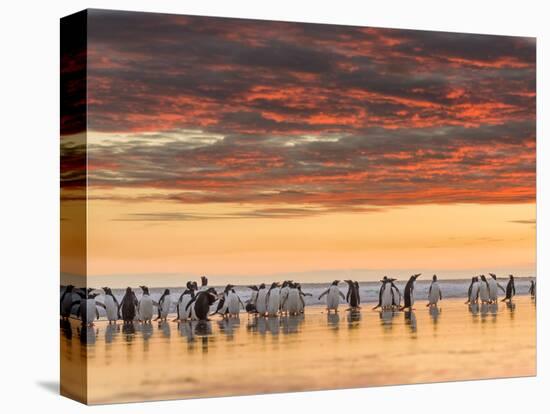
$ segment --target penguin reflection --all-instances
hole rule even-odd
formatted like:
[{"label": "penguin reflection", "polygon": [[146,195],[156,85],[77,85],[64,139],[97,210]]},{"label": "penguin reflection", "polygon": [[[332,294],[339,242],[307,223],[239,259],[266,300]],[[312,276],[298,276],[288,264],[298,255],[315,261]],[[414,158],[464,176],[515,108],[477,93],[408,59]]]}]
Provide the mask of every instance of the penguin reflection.
[{"label": "penguin reflection", "polygon": [[339,329],[339,326],[340,318],[338,313],[329,313],[331,312],[327,313],[327,323],[329,327],[335,330]]},{"label": "penguin reflection", "polygon": [[209,344],[209,338],[212,333],[212,329],[211,322],[206,320],[200,320],[196,323],[195,330],[195,335],[201,339],[202,351],[207,353]]},{"label": "penguin reflection", "polygon": [[300,332],[300,327],[305,319],[303,314],[299,314],[297,315],[292,315],[281,317],[281,321],[282,329],[283,334],[292,334]]},{"label": "penguin reflection", "polygon": [[119,326],[115,324],[109,323],[105,328],[105,342],[108,343],[112,343],[116,336],[119,331],[120,333],[120,328]]},{"label": "penguin reflection", "polygon": [[233,339],[235,331],[239,326],[240,324],[240,320],[237,316],[237,318],[224,318],[220,320],[217,321],[218,326],[220,331],[221,332],[226,335],[228,339]]},{"label": "penguin reflection", "polygon": [[441,308],[440,308],[436,306],[430,306],[429,311],[431,318],[435,326],[437,323],[441,313]]},{"label": "penguin reflection", "polygon": [[509,312],[510,318],[510,319],[514,319],[515,310],[516,306],[516,304],[511,301],[507,301],[509,302],[506,302],[506,306]]},{"label": "penguin reflection", "polygon": [[346,318],[348,323],[348,328],[351,329],[359,328],[361,319],[362,316],[360,311],[351,309],[348,313]]},{"label": "penguin reflection", "polygon": [[80,340],[81,344],[86,345],[94,345],[96,342],[97,336],[97,332],[93,326],[83,326],[79,328],[77,328],[77,332],[79,335]]},{"label": "penguin reflection", "polygon": [[381,325],[386,329],[391,329],[392,327],[393,319],[396,315],[397,313],[390,309],[386,309],[381,311],[380,312],[380,317]]},{"label": "penguin reflection", "polygon": [[404,312],[405,322],[406,325],[409,326],[411,333],[416,333],[417,329],[417,321],[416,317],[415,312],[414,310],[409,310]]},{"label": "penguin reflection", "polygon": [[170,325],[166,320],[160,320],[158,326],[159,330],[161,331],[164,337],[168,338],[171,336],[171,332]]},{"label": "penguin reflection", "polygon": [[72,338],[72,327],[70,321],[67,319],[61,319],[60,322],[60,328],[62,333],[66,339],[71,340]]}]

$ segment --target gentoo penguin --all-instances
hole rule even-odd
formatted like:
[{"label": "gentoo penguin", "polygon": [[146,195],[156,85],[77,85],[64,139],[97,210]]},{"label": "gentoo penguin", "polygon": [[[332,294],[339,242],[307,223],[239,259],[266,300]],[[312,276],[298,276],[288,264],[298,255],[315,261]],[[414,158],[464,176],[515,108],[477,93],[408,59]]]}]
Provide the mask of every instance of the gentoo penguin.
[{"label": "gentoo penguin", "polygon": [[218,294],[214,288],[207,288],[206,290],[198,292],[194,299],[187,305],[187,308],[191,308],[194,313],[199,321],[208,321],[208,316],[210,308],[215,302],[218,298]]},{"label": "gentoo penguin", "polygon": [[351,280],[345,280],[345,281],[348,285],[348,291],[346,295],[346,300],[349,304],[351,308],[352,309],[356,309],[360,307],[360,299],[359,294],[358,283]]},{"label": "gentoo penguin", "polygon": [[106,315],[108,320],[110,324],[117,321],[120,317],[119,312],[119,303],[115,296],[113,295],[112,290],[108,287],[103,287],[104,292],[105,296],[104,303],[106,307]]},{"label": "gentoo penguin", "polygon": [[267,289],[265,284],[263,282],[259,287],[256,302],[256,309],[258,313],[260,316],[264,316],[267,312],[267,297],[268,289]]},{"label": "gentoo penguin", "polygon": [[339,280],[334,280],[327,290],[320,295],[318,299],[320,300],[323,296],[327,296],[326,302],[327,306],[327,311],[330,313],[331,310],[338,311],[339,302],[341,297],[345,301],[345,295],[339,290],[338,286]]},{"label": "gentoo penguin", "polygon": [[359,283],[357,281],[354,281],[355,288],[356,288],[358,303],[359,305],[361,302],[360,294]]},{"label": "gentoo penguin", "polygon": [[99,312],[97,308],[99,306],[105,308],[105,305],[99,302],[95,299],[100,293],[91,288],[89,288],[85,298],[83,298],[73,303],[71,307],[74,305],[79,304],[78,314],[80,317],[83,325],[85,325],[89,327],[93,326],[94,320],[99,318]]},{"label": "gentoo penguin", "polygon": [[382,279],[383,283],[381,290],[381,308],[384,310],[388,310],[392,309],[395,305],[396,301],[394,293],[393,284],[392,280],[386,276]]},{"label": "gentoo penguin", "polygon": [[280,310],[282,314],[286,314],[288,313],[288,309],[286,309],[286,299],[288,296],[290,288],[289,287],[290,281],[286,280],[288,281],[284,281],[280,289]]},{"label": "gentoo penguin", "polygon": [[224,308],[221,313],[224,315],[231,317],[238,318],[240,311],[241,305],[244,309],[244,305],[235,290],[233,285],[229,285],[230,288],[226,295],[225,300]]},{"label": "gentoo penguin", "polygon": [[151,323],[153,316],[153,301],[150,295],[149,290],[147,286],[139,286],[142,290],[142,296],[138,304],[138,311],[139,319],[145,323]]},{"label": "gentoo penguin", "polygon": [[247,287],[252,290],[252,293],[250,298],[246,303],[245,309],[249,314],[251,313],[255,313],[257,312],[256,307],[256,302],[258,294],[258,287],[254,285],[251,285]]},{"label": "gentoo penguin", "polygon": [[489,289],[489,285],[485,275],[481,275],[480,277],[481,279],[479,293],[479,297],[482,303],[482,304],[486,304],[490,302]]},{"label": "gentoo penguin", "polygon": [[73,304],[73,297],[74,285],[67,285],[61,297],[60,302],[60,314],[62,319],[66,320],[70,317],[72,304]]},{"label": "gentoo penguin", "polygon": [[272,317],[278,315],[280,304],[280,290],[277,288],[281,285],[277,282],[273,282],[271,286],[266,295],[267,311],[268,316]]},{"label": "gentoo penguin", "polygon": [[480,290],[479,281],[478,277],[472,277],[472,280],[468,290],[468,299],[465,304],[477,304],[479,296]]},{"label": "gentoo penguin", "polygon": [[411,276],[405,287],[404,292],[404,305],[399,309],[401,310],[408,309],[412,310],[412,306],[414,305],[414,284],[416,280],[421,274],[416,274]]},{"label": "gentoo penguin", "polygon": [[158,302],[158,317],[154,320],[163,320],[165,321],[170,310],[172,302],[171,298],[170,291],[169,289],[165,289],[165,290],[160,298]]},{"label": "gentoo penguin", "polygon": [[378,304],[372,309],[375,310],[382,306],[382,298],[384,290],[385,284],[385,283],[388,278],[389,277],[385,276],[379,281],[382,283],[379,290],[378,300]]},{"label": "gentoo penguin", "polygon": [[298,285],[290,281],[288,295],[283,300],[282,305],[285,310],[286,308],[288,315],[299,315],[304,307],[304,302],[303,298],[298,289]]},{"label": "gentoo penguin", "polygon": [[505,290],[497,281],[496,275],[492,273],[488,273],[491,277],[487,279],[488,284],[489,288],[489,296],[491,303],[496,303],[498,300],[498,291],[499,287],[505,294]]},{"label": "gentoo penguin", "polygon": [[428,298],[429,303],[428,301],[427,307],[432,306],[436,306],[438,302],[438,301],[442,299],[442,293],[437,280],[437,276],[433,275],[431,284],[429,289]]},{"label": "gentoo penguin", "polygon": [[119,310],[121,314],[123,320],[125,324],[132,323],[135,318],[137,313],[138,301],[136,295],[130,287],[127,287],[125,294],[119,306]]},{"label": "gentoo penguin", "polygon": [[509,276],[509,280],[507,285],[505,293],[505,297],[502,301],[502,302],[507,301],[507,300],[511,302],[513,297],[516,293],[515,285],[514,280],[514,276],[510,274]]},{"label": "gentoo penguin", "polygon": [[228,294],[233,287],[231,284],[227,284],[222,294],[222,296],[219,300],[216,309],[211,315],[218,314],[220,314],[225,317],[226,312],[227,314],[227,309],[226,302]]},{"label": "gentoo penguin", "polygon": [[530,282],[529,292],[532,298],[534,299],[536,296],[536,282],[532,280]]},{"label": "gentoo penguin", "polygon": [[190,318],[190,313],[188,309],[187,310],[187,305],[194,299],[195,293],[196,283],[188,281],[186,285],[186,288],[180,296],[177,303],[177,320],[184,321]]}]

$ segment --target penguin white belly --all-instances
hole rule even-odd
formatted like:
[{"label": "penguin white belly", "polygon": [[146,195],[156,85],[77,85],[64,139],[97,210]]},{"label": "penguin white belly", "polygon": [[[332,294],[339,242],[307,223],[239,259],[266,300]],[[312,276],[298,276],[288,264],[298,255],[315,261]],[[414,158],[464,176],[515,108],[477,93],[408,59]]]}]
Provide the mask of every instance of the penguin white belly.
[{"label": "penguin white belly", "polygon": [[181,320],[185,320],[189,318],[190,316],[190,309],[186,309],[188,304],[191,300],[191,295],[187,294],[183,296],[179,306],[178,318]]},{"label": "penguin white belly", "polygon": [[288,303],[287,299],[289,294],[289,288],[287,287],[285,287],[281,289],[280,297],[281,309],[283,312],[287,312],[288,310]]},{"label": "penguin white belly", "polygon": [[259,314],[262,315],[266,313],[267,311],[266,297],[267,295],[267,289],[264,289],[260,290],[257,296],[256,304],[256,308]]},{"label": "penguin white belly", "polygon": [[479,285],[478,283],[474,283],[472,286],[472,288],[469,299],[470,302],[473,303],[477,300],[479,293]]},{"label": "penguin white belly", "polygon": [[429,295],[429,303],[430,305],[437,304],[439,300],[440,296],[440,289],[438,283],[433,283],[432,286],[431,291]]},{"label": "penguin white belly", "polygon": [[139,304],[139,310],[138,308],[139,315],[141,320],[146,321],[150,321],[153,317],[153,303],[152,298],[148,295],[144,295],[141,300]]},{"label": "penguin white belly", "polygon": [[480,286],[480,297],[481,301],[485,302],[489,301],[489,289],[486,282],[482,282]]},{"label": "penguin white belly", "polygon": [[401,296],[397,289],[398,288],[391,287],[391,291],[393,294],[393,305],[396,306],[401,306]]},{"label": "penguin white belly", "polygon": [[161,307],[161,317],[165,319],[170,311],[172,300],[171,302],[171,297],[168,295],[166,295],[164,299],[163,303]]},{"label": "penguin white belly", "polygon": [[381,306],[384,309],[390,308],[393,304],[392,289],[390,285],[386,285],[383,289]]},{"label": "penguin white belly", "polygon": [[299,293],[297,289],[291,289],[288,294],[288,296],[285,305],[286,310],[290,313],[293,314],[299,313],[301,310],[301,303]]},{"label": "penguin white belly", "polygon": [[238,315],[240,311],[240,306],[239,299],[236,293],[231,292],[228,296],[226,301],[227,305],[227,309],[230,314],[233,315]]},{"label": "penguin white belly", "polygon": [[118,318],[118,309],[116,304],[112,296],[110,295],[106,295],[105,298],[105,303],[107,319],[110,321],[116,321]]},{"label": "penguin white belly", "polygon": [[337,310],[339,303],[339,291],[338,287],[334,286],[331,286],[327,295],[327,309],[332,310]]},{"label": "penguin white belly", "polygon": [[275,289],[272,289],[270,294],[269,297],[269,301],[267,307],[268,307],[267,311],[270,316],[275,316],[278,314],[280,303],[280,294],[279,290]]},{"label": "penguin white belly", "polygon": [[96,317],[96,303],[95,299],[87,299],[86,302],[86,323],[91,325],[94,321]]},{"label": "penguin white belly", "polygon": [[489,290],[489,297],[491,301],[496,301],[498,296],[498,289],[497,284],[495,280],[491,278],[488,278]]}]

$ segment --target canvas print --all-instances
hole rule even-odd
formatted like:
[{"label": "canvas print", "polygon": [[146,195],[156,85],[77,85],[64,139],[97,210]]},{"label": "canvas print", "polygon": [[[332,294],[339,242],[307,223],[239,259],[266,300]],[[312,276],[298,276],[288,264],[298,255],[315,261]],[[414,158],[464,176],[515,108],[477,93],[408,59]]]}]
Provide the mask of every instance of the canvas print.
[{"label": "canvas print", "polygon": [[535,38],[100,10],[87,10],[61,19],[61,254],[60,318],[61,394],[91,404],[350,388],[536,375],[536,43]]}]

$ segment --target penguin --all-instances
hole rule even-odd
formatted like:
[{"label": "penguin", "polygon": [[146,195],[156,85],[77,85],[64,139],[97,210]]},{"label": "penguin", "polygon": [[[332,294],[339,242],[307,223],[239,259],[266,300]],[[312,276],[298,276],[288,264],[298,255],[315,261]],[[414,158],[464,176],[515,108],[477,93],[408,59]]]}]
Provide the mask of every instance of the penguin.
[{"label": "penguin", "polygon": [[381,308],[384,310],[389,310],[393,308],[396,302],[394,291],[392,284],[393,284],[392,280],[385,275],[383,279],[383,284],[381,288]]},{"label": "penguin", "polygon": [[401,311],[405,309],[413,310],[412,309],[413,304],[414,306],[414,284],[416,280],[421,274],[415,274],[410,277],[405,287],[404,292],[404,304],[400,309]]},{"label": "penguin", "polygon": [[147,286],[139,286],[142,290],[142,297],[138,303],[138,312],[139,318],[142,322],[147,323],[151,323],[153,316],[153,301],[150,295],[149,290]]},{"label": "penguin", "polygon": [[482,304],[487,304],[490,302],[489,289],[489,285],[485,275],[481,275],[480,277],[481,279],[479,293],[479,297],[481,301]]},{"label": "penguin", "polygon": [[385,285],[385,281],[389,278],[386,276],[385,276],[379,281],[382,283],[379,290],[378,300],[378,304],[372,309],[375,310],[380,307],[382,307],[382,298],[384,290]]},{"label": "penguin", "polygon": [[163,293],[158,302],[158,317],[154,320],[159,320],[166,321],[169,312],[171,307],[172,302],[171,298],[170,291],[169,289],[165,289],[164,293]]},{"label": "penguin", "polygon": [[202,322],[208,321],[208,317],[210,308],[216,301],[218,298],[218,294],[214,288],[208,288],[205,290],[199,291],[193,300],[187,305],[187,309],[192,308],[197,319]]},{"label": "penguin", "polygon": [[265,284],[263,282],[259,287],[256,302],[256,308],[257,312],[260,316],[264,316],[267,312],[267,297],[268,289],[267,289]]},{"label": "penguin", "polygon": [[305,306],[303,298],[300,292],[296,283],[290,282],[288,294],[283,300],[282,306],[286,309],[288,315],[299,315]]},{"label": "penguin", "polygon": [[94,320],[99,319],[99,312],[97,308],[99,306],[105,309],[105,305],[99,302],[95,299],[100,293],[91,288],[89,288],[85,297],[80,299],[76,301],[71,304],[71,308],[75,305],[79,305],[78,311],[78,315],[81,320],[83,326],[92,327],[94,324]]},{"label": "penguin", "polygon": [[358,283],[351,280],[345,280],[345,281],[348,285],[348,291],[346,295],[346,300],[349,304],[351,309],[356,309],[360,308],[360,299],[359,294]]},{"label": "penguin", "polygon": [[492,273],[488,273],[491,277],[487,279],[488,284],[489,288],[489,296],[491,303],[496,303],[498,300],[498,289],[500,288],[504,293],[506,292],[504,288],[498,283],[496,275]]},{"label": "penguin", "polygon": [[191,317],[190,313],[187,309],[187,305],[194,299],[195,295],[195,290],[196,284],[192,282],[188,281],[186,285],[186,288],[180,296],[177,302],[177,315],[176,320],[185,321]]},{"label": "penguin", "polygon": [[331,310],[338,311],[339,301],[341,297],[345,301],[345,295],[339,290],[338,286],[339,280],[334,280],[327,290],[322,293],[317,300],[320,300],[323,296],[327,296],[326,302],[327,306],[327,311],[330,313]]},{"label": "penguin", "polygon": [[516,293],[515,285],[514,280],[514,276],[510,274],[509,276],[509,280],[505,291],[505,298],[501,300],[503,301],[501,302],[507,301],[511,302],[513,297]]},{"label": "penguin", "polygon": [[252,294],[250,295],[250,299],[247,300],[244,308],[249,314],[252,313],[256,313],[256,300],[258,297],[258,286],[252,285],[248,286],[246,286],[250,289],[252,289]]},{"label": "penguin", "polygon": [[73,297],[74,285],[67,285],[60,299],[60,314],[62,319],[67,321],[70,316],[73,302]]},{"label": "penguin", "polygon": [[438,301],[442,299],[442,293],[437,280],[437,276],[433,275],[431,284],[429,289],[428,298],[429,302],[426,306],[428,307],[433,306],[437,306]]},{"label": "penguin", "polygon": [[119,311],[122,317],[124,324],[128,324],[132,323],[135,318],[137,314],[138,301],[136,295],[130,287],[127,287],[125,294],[120,303],[119,307]]},{"label": "penguin", "polygon": [[243,308],[245,307],[240,298],[236,292],[233,285],[229,285],[232,286],[227,294],[225,302],[226,314],[230,317],[238,318],[239,316],[241,305]]},{"label": "penguin", "polygon": [[530,282],[529,292],[531,296],[532,299],[535,299],[536,295],[536,282],[532,280]]},{"label": "penguin", "polygon": [[219,314],[225,317],[225,315],[227,312],[227,306],[226,302],[229,291],[231,290],[233,286],[231,284],[227,284],[223,292],[222,296],[219,300],[216,309],[211,315],[218,314]]},{"label": "penguin", "polygon": [[479,296],[480,290],[479,281],[478,277],[472,277],[472,280],[469,287],[468,292],[468,300],[464,303],[469,304],[477,304]]},{"label": "penguin", "polygon": [[119,303],[115,296],[113,295],[112,290],[108,287],[103,287],[103,289],[105,296],[104,300],[106,308],[106,315],[108,320],[110,324],[117,321],[120,317],[119,312]]},{"label": "penguin", "polygon": [[289,285],[290,281],[284,281],[280,289],[280,308],[281,314],[287,314],[288,310],[285,308],[286,304],[286,300],[288,296],[290,290]]},{"label": "penguin", "polygon": [[270,288],[267,293],[266,297],[267,309],[267,313],[269,317],[273,317],[278,315],[280,304],[280,289],[276,289],[281,285],[277,282],[273,282]]}]

